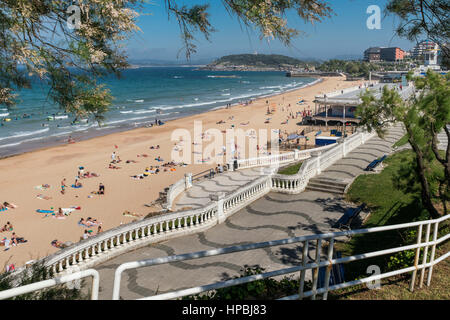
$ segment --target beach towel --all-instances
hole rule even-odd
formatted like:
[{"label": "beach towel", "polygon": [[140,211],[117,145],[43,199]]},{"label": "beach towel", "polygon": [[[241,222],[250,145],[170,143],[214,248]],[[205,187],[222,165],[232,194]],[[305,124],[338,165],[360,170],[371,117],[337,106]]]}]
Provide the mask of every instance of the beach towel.
[{"label": "beach towel", "polygon": [[94,226],[92,225],[93,226],[88,226],[83,224],[79,222],[77,224],[80,226],[87,228],[90,228]]},{"label": "beach towel", "polygon": [[50,200],[52,198],[47,196],[40,194],[36,196],[38,199],[46,200]]},{"label": "beach towel", "polygon": [[82,188],[82,186],[79,186],[71,185],[72,188],[77,188],[75,189]]},{"label": "beach towel", "polygon": [[2,208],[1,210],[0,208],[0,212],[8,210],[8,208]]},{"label": "beach towel", "polygon": [[45,210],[37,209],[36,212],[39,213],[54,213],[54,210]]},{"label": "beach towel", "polygon": [[51,187],[49,185],[48,187],[41,185],[37,186],[36,185],[35,189],[40,190],[46,190]]}]

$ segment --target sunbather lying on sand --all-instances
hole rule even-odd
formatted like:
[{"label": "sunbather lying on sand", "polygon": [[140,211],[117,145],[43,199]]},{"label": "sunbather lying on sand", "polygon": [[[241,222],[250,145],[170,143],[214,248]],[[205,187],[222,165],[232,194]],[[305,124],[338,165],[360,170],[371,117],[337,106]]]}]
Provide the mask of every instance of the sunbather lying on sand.
[{"label": "sunbather lying on sand", "polygon": [[134,213],[131,212],[126,210],[126,211],[123,212],[123,215],[126,216],[136,217],[140,217],[144,216],[142,214]]},{"label": "sunbather lying on sand", "polygon": [[73,244],[71,243],[73,242],[68,241],[63,243],[64,242],[59,241],[56,239],[51,242],[51,245],[57,248],[65,248]]},{"label": "sunbather lying on sand", "polygon": [[13,245],[16,245],[20,243],[25,243],[28,241],[26,240],[22,237],[17,237],[17,235],[13,232],[11,237],[11,241]]},{"label": "sunbather lying on sand", "polygon": [[37,198],[45,200],[49,200],[53,198],[46,196],[42,194],[40,194],[36,196]]},{"label": "sunbather lying on sand", "polygon": [[102,224],[101,222],[97,221],[97,220],[90,217],[88,217],[85,222],[85,224],[89,226],[89,227],[93,226],[97,226]]},{"label": "sunbather lying on sand", "polygon": [[8,221],[0,230],[0,232],[12,231],[13,229],[13,225]]},{"label": "sunbather lying on sand", "polygon": [[101,176],[93,172],[92,173],[88,171],[88,172],[85,173],[80,177],[85,178],[87,178],[97,177]]},{"label": "sunbather lying on sand", "polygon": [[137,155],[137,157],[143,157],[147,158],[149,156],[146,154],[140,154],[142,155]]},{"label": "sunbather lying on sand", "polygon": [[5,202],[4,201],[3,206],[10,209],[14,209],[17,208],[17,205],[16,205],[12,203]]},{"label": "sunbather lying on sand", "polygon": [[121,169],[121,167],[116,166],[110,163],[108,168],[111,169]]}]

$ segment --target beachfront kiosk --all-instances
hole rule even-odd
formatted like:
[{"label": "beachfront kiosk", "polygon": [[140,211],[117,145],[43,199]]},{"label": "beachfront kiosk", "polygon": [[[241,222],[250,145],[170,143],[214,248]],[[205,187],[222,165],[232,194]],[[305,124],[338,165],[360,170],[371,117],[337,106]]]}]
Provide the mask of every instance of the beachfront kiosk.
[{"label": "beachfront kiosk", "polygon": [[360,119],[355,114],[357,107],[363,102],[359,97],[367,91],[371,91],[377,99],[381,97],[382,91],[384,86],[388,86],[390,89],[395,88],[401,95],[404,99],[413,92],[412,86],[403,86],[399,84],[392,84],[380,83],[371,85],[367,84],[327,94],[316,96],[314,101],[315,105],[314,114],[309,120],[314,122],[314,124],[324,124],[328,127],[330,121],[333,125],[338,123],[343,125],[348,123],[356,125],[360,124]]}]

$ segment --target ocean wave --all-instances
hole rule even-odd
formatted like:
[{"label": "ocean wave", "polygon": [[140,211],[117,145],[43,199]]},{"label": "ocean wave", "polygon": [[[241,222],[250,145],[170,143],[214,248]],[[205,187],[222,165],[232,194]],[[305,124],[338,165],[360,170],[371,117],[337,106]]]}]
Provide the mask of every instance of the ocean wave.
[{"label": "ocean wave", "polygon": [[230,96],[231,94],[232,93],[228,93],[224,94],[220,94],[223,96]]},{"label": "ocean wave", "polygon": [[127,119],[117,120],[106,122],[104,123],[105,125],[116,124],[120,123],[133,121],[138,120],[146,119],[149,117],[137,117],[135,118],[131,118]]},{"label": "ocean wave", "polygon": [[263,90],[268,89],[280,89],[283,87],[280,85],[278,86],[268,86],[260,87],[259,89]]},{"label": "ocean wave", "polygon": [[143,98],[142,100],[136,100],[133,102],[139,103],[143,103],[144,102]]},{"label": "ocean wave", "polygon": [[56,133],[49,136],[50,137],[55,137],[59,136],[68,135],[72,133],[72,131],[66,131],[64,132]]},{"label": "ocean wave", "polygon": [[153,109],[149,110],[142,110],[134,111],[133,114],[141,114],[152,113],[156,112],[156,109]]},{"label": "ocean wave", "polygon": [[42,136],[44,137],[39,137],[35,138],[27,139],[17,142],[4,145],[0,145],[0,149],[1,148],[11,147],[19,145],[23,143],[30,142],[38,140],[41,140],[47,137],[48,136]]},{"label": "ocean wave", "polygon": [[0,117],[5,117],[9,115],[9,113],[2,113],[1,115],[0,113]]},{"label": "ocean wave", "polygon": [[49,130],[48,126],[47,128],[34,131],[18,132],[14,132],[13,135],[5,137],[0,137],[0,141],[3,140],[17,138],[40,134],[45,132],[49,131]]},{"label": "ocean wave", "polygon": [[120,111],[120,113],[125,114],[132,113],[135,111],[130,110],[132,111]]}]

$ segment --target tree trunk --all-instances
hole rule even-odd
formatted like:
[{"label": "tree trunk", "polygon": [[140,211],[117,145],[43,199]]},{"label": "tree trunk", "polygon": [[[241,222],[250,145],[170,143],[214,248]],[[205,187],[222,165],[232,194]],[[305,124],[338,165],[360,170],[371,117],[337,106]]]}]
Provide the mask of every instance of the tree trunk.
[{"label": "tree trunk", "polygon": [[409,127],[406,124],[405,126],[407,129],[409,136],[409,141],[415,153],[416,157],[416,161],[417,165],[416,170],[420,180],[421,186],[421,197],[423,206],[426,208],[432,218],[435,219],[440,218],[441,216],[438,211],[433,204],[432,201],[431,193],[428,181],[425,172],[426,169],[424,163],[423,154],[419,147],[413,139],[413,135]]}]

